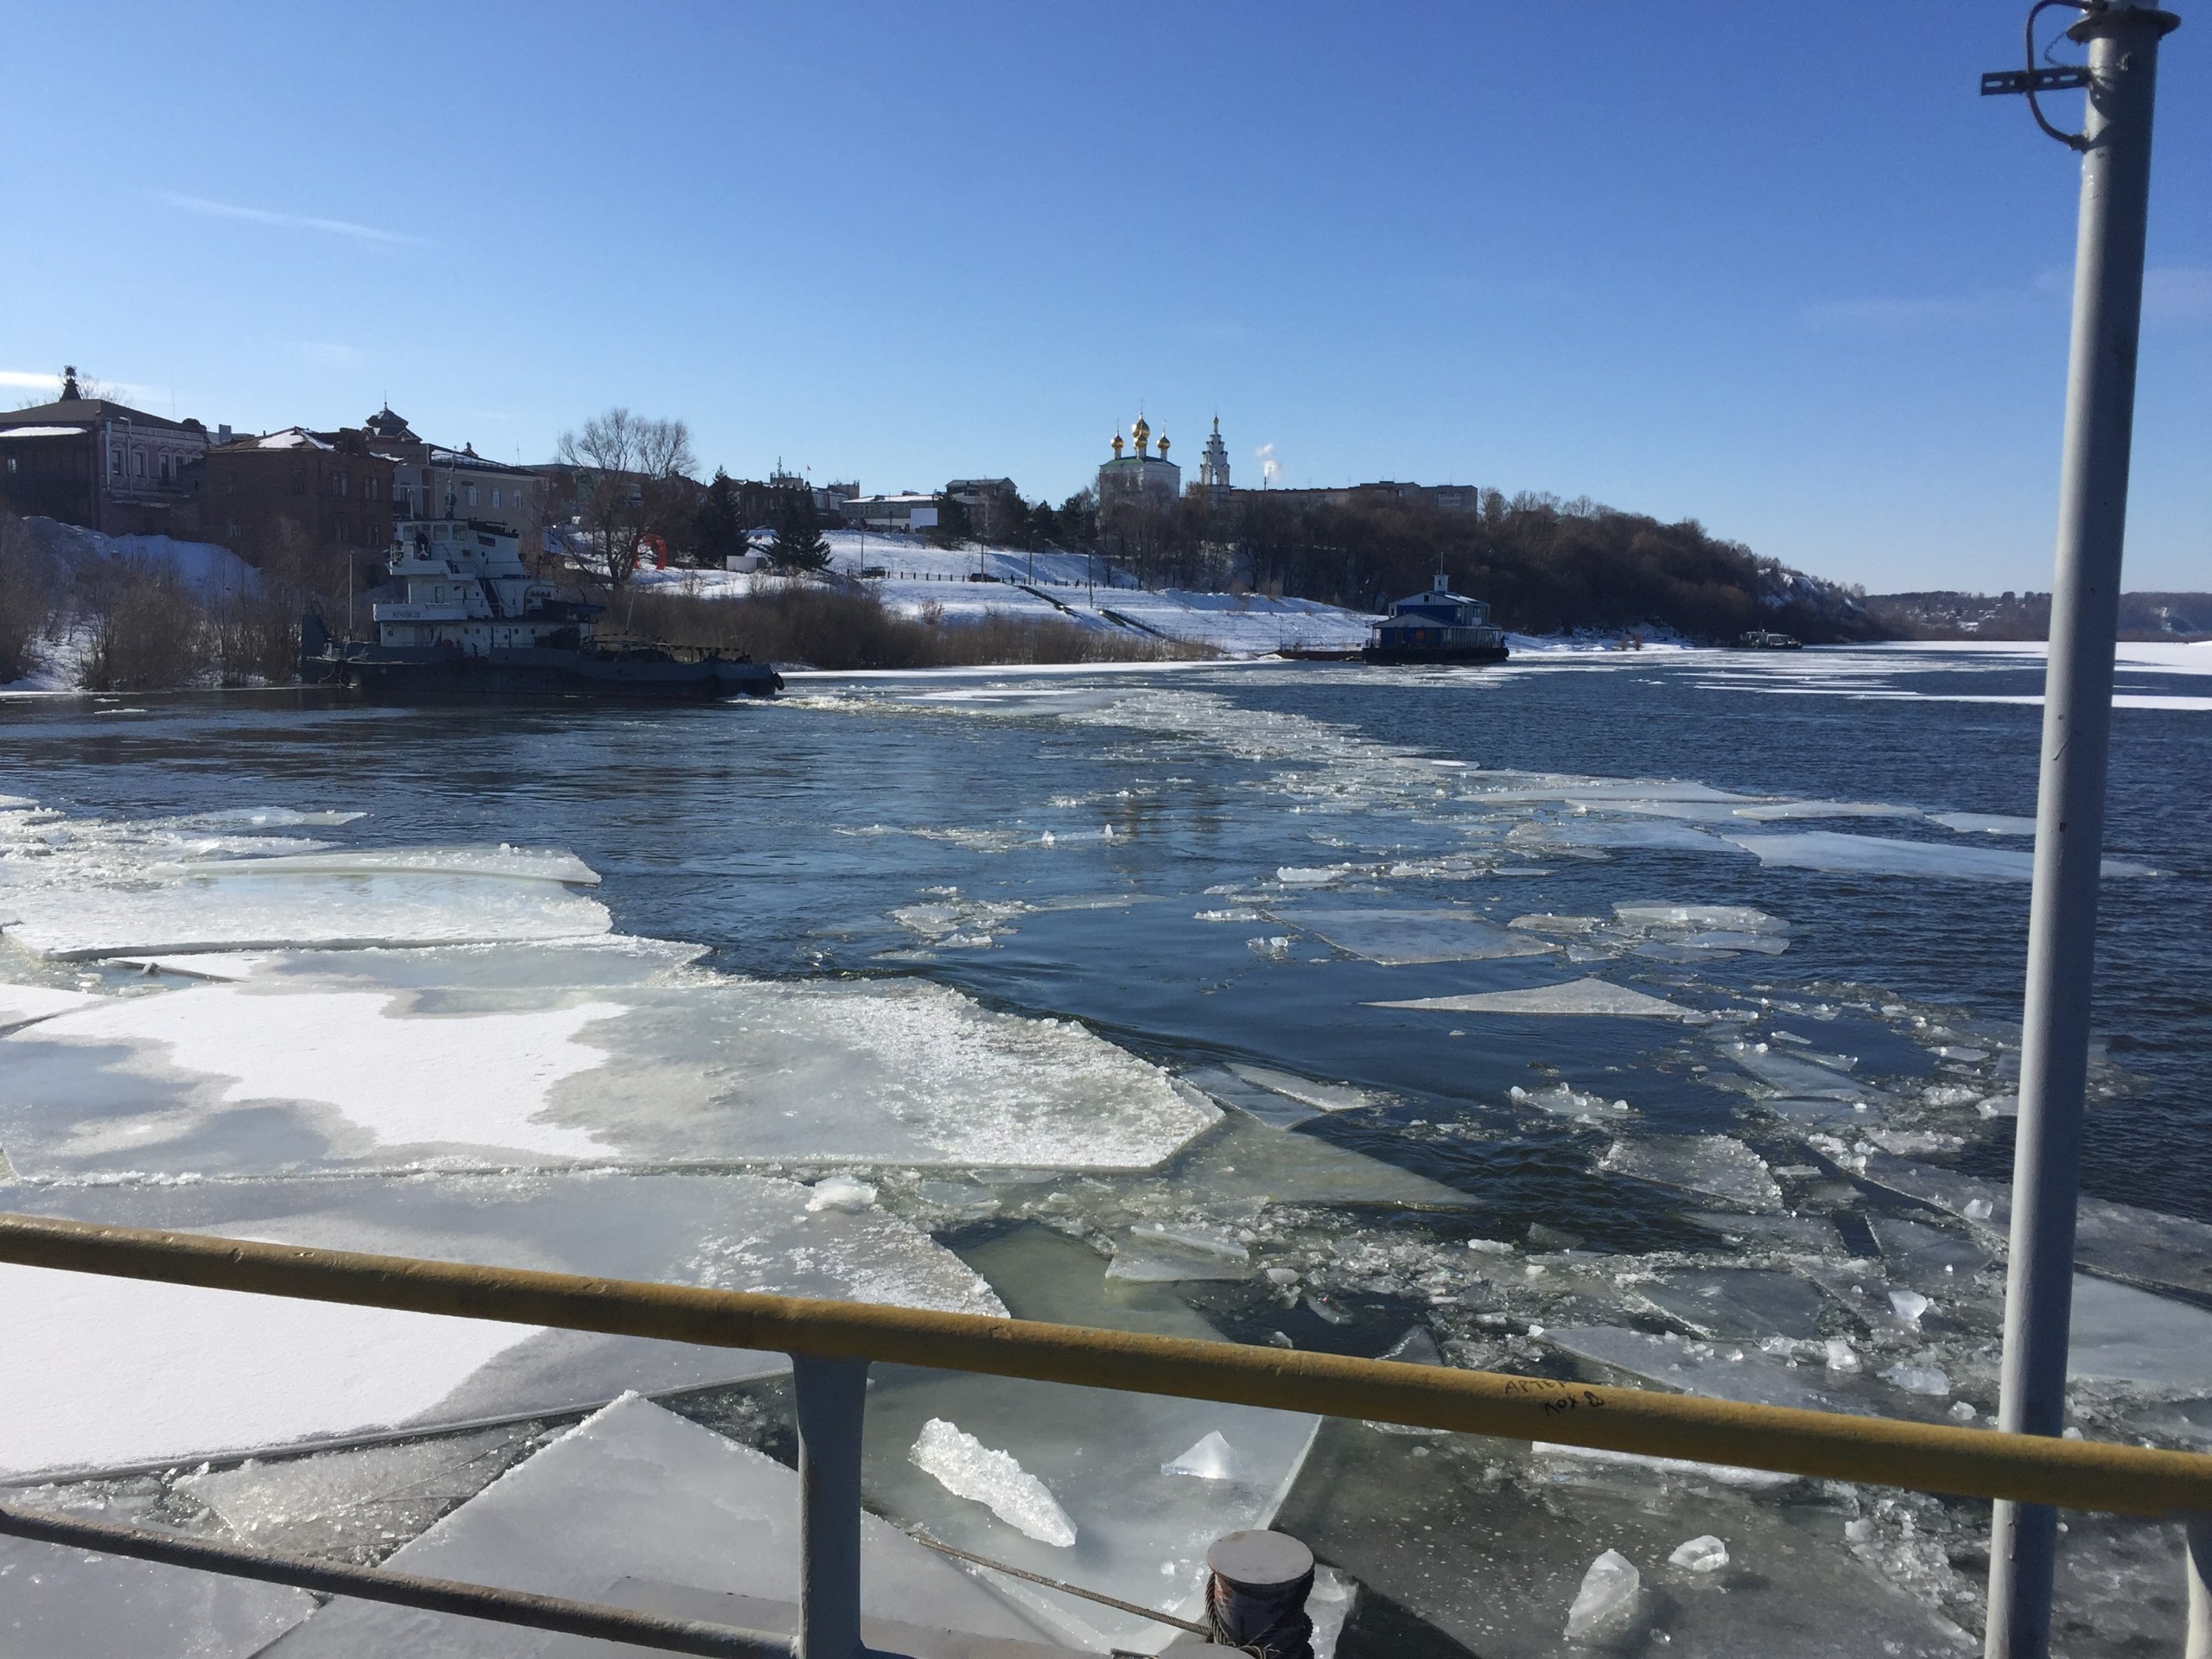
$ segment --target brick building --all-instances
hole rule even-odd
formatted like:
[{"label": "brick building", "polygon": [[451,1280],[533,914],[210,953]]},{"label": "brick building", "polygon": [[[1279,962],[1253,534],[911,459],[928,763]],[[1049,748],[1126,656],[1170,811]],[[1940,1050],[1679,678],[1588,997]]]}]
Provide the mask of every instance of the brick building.
[{"label": "brick building", "polygon": [[206,455],[205,533],[256,564],[313,551],[384,552],[393,535],[393,480],[401,463],[360,428],[319,433],[295,427],[211,448]]},{"label": "brick building", "polygon": [[111,534],[172,534],[188,537],[200,533],[197,462],[209,447],[207,429],[198,420],[173,421],[104,398],[83,398],[73,368],[66,372],[60,400],[0,414],[0,505],[21,514],[44,516]]}]

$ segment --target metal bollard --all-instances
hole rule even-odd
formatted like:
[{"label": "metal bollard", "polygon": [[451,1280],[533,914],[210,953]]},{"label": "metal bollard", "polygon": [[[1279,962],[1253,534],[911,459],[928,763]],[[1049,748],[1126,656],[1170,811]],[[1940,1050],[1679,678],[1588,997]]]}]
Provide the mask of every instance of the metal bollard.
[{"label": "metal bollard", "polygon": [[1243,1530],[1223,1535],[1210,1547],[1205,1558],[1210,1572],[1206,1597],[1206,1618],[1213,1643],[1235,1647],[1264,1659],[1312,1659],[1312,1623],[1305,1610],[1314,1582],[1314,1558],[1306,1545],[1286,1534],[1267,1530]]},{"label": "metal bollard", "polygon": [[795,1659],[858,1659],[866,1652],[861,1634],[861,1465],[868,1361],[793,1356],[799,1446],[802,1548],[799,1630]]}]

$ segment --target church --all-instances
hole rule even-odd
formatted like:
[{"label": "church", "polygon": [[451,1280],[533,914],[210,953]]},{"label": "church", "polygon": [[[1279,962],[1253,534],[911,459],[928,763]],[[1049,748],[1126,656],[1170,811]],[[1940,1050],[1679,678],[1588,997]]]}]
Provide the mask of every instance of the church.
[{"label": "church", "polygon": [[1163,434],[1157,442],[1157,455],[1149,452],[1152,446],[1151,429],[1141,413],[1132,429],[1133,453],[1124,454],[1124,441],[1117,432],[1110,441],[1114,456],[1098,467],[1096,494],[1100,513],[1106,514],[1121,506],[1141,504],[1165,509],[1180,495],[1180,467],[1168,460],[1169,439]]}]

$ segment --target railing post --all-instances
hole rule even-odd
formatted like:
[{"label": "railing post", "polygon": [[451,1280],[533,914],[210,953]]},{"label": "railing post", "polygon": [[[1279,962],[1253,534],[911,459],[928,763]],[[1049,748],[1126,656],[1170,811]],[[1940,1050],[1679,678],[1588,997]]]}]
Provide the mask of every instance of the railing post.
[{"label": "railing post", "polygon": [[796,1659],[859,1659],[865,1653],[860,1625],[861,1463],[868,1361],[793,1356],[801,1491],[801,1582]]},{"label": "railing post", "polygon": [[2186,1534],[2184,1560],[2189,1595],[2184,1659],[2212,1659],[2212,1511],[2199,1511],[2183,1516]]},{"label": "railing post", "polygon": [[[2092,82],[2083,137],[2076,261],[2028,942],[1999,1424],[2006,1432],[2057,1436],[2064,1427],[2070,1313],[2111,709],[2144,270],[2155,71],[2159,40],[2177,20],[2148,6],[2127,3],[2093,8],[2068,33],[2086,44]],[[1985,1659],[2044,1659],[2049,1651],[2058,1521],[2056,1508],[1999,1501],[1993,1507]]]}]

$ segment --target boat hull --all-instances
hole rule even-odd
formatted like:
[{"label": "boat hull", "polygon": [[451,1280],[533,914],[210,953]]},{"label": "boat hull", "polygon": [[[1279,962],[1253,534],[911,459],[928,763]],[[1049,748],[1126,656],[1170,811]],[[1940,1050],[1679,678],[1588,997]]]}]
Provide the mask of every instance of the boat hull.
[{"label": "boat hull", "polygon": [[347,683],[373,700],[395,702],[461,701],[505,697],[556,697],[617,701],[685,702],[720,701],[742,696],[771,696],[782,688],[782,680],[768,665],[711,657],[690,662],[661,656],[571,652],[543,648],[514,648],[478,656],[436,648],[377,647],[302,666],[323,671],[320,677]]},{"label": "boat hull", "polygon": [[1504,645],[1466,645],[1428,647],[1418,645],[1392,646],[1370,645],[1358,653],[1363,662],[1379,665],[1437,665],[1455,666],[1491,664],[1504,662],[1510,657],[1510,650]]}]

